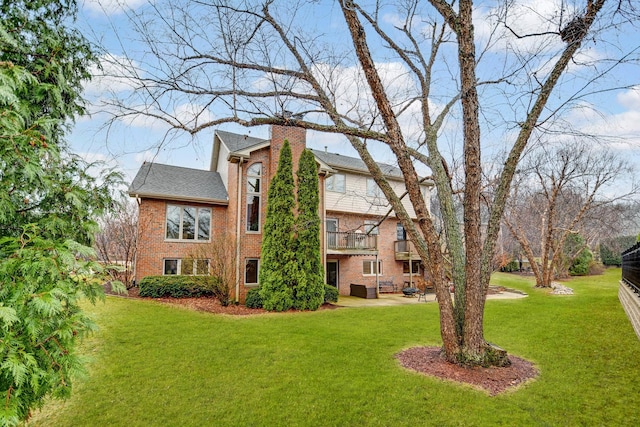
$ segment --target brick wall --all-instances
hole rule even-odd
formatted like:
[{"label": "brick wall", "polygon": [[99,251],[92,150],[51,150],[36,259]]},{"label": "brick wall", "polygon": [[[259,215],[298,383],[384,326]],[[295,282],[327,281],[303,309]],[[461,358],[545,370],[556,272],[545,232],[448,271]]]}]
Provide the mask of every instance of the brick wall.
[{"label": "brick wall", "polygon": [[633,291],[628,285],[621,281],[619,287],[619,299],[639,339],[640,339],[640,296]]},{"label": "brick wall", "polygon": [[289,126],[274,126],[271,127],[270,163],[269,176],[273,177],[277,170],[281,149],[285,139],[289,141],[292,153],[294,177],[297,170],[300,157],[306,146],[306,129]]},{"label": "brick wall", "polygon": [[[395,256],[396,226],[398,222],[397,218],[389,217],[379,226],[378,243],[378,260],[382,262],[382,273],[379,277],[379,281],[392,281],[401,289],[405,281],[409,281],[409,275],[403,275],[403,261],[396,261]],[[346,256],[342,255],[327,255],[327,260],[339,260],[339,292],[343,295],[349,295],[351,282],[370,286],[376,286],[376,275],[363,275],[363,261],[375,261],[375,255]],[[350,214],[329,211],[326,218],[338,218],[338,231],[342,232],[360,230],[364,232],[364,226],[365,220],[379,220],[379,217]]]},{"label": "brick wall", "polygon": [[185,241],[165,241],[165,232],[166,210],[167,204],[172,204],[185,206],[208,207],[212,209],[211,233],[212,240],[226,232],[226,207],[199,203],[182,203],[151,199],[142,199],[139,208],[138,246],[135,270],[135,277],[138,281],[148,275],[162,275],[164,266],[162,261],[166,258],[186,258],[198,252],[198,247],[206,244],[205,242]]},{"label": "brick wall", "polygon": [[[239,298],[242,302],[249,287],[244,285],[245,261],[249,258],[260,258],[262,241],[262,234],[266,212],[268,187],[276,171],[281,147],[285,139],[290,142],[293,156],[294,174],[297,170],[300,156],[306,145],[306,131],[300,128],[280,126],[273,126],[271,130],[272,146],[252,152],[248,160],[240,165],[233,163],[228,164],[228,186],[229,202],[228,206],[217,206],[185,203],[184,205],[212,207],[212,238],[226,234],[236,235],[238,217],[240,221],[240,250],[239,255],[240,275]],[[164,239],[165,229],[166,205],[171,202],[143,198],[140,205],[139,247],[136,265],[136,279],[139,280],[145,276],[163,274],[163,258],[184,258],[193,254],[195,246],[203,244],[196,242],[169,242]],[[384,221],[379,228],[378,244],[379,258],[383,263],[383,270],[379,280],[391,280],[400,287],[410,277],[403,275],[403,261],[395,261],[396,217],[391,217]],[[246,214],[247,168],[256,163],[262,163],[263,171],[261,186],[261,226],[259,232],[246,232]],[[358,283],[374,286],[377,277],[363,275],[363,260],[375,260],[375,256],[343,256],[329,255],[325,258],[339,261],[339,289],[341,294],[349,294],[349,283]],[[339,219],[339,231],[364,230],[364,222],[367,218],[376,221],[377,217],[358,214],[347,214],[339,212],[327,212],[326,217]],[[324,200],[324,179],[320,176],[320,201]],[[321,240],[324,249],[325,225],[323,222]],[[238,170],[241,171],[240,187],[238,190]],[[324,206],[320,206],[319,211],[322,218]]]}]

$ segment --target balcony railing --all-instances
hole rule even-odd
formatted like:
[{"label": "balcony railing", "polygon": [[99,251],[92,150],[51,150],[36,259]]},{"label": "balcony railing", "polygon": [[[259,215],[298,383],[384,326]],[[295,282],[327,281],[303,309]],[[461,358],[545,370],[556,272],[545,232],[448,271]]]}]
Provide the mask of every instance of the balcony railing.
[{"label": "balcony railing", "polygon": [[395,253],[395,259],[400,260],[419,259],[419,255],[418,255],[412,242],[407,240],[394,241]]},{"label": "balcony railing", "polygon": [[377,250],[377,235],[353,232],[335,232],[327,231],[327,246],[329,250],[338,251],[373,251]]}]

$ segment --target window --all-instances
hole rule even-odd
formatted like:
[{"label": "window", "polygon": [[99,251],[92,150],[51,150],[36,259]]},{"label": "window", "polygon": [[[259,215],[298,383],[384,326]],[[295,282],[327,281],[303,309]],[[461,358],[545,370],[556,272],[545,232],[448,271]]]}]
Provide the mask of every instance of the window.
[{"label": "window", "polygon": [[164,274],[167,275],[174,275],[178,274],[179,269],[178,271],[179,260],[177,259],[168,259],[164,260]]},{"label": "window", "polygon": [[256,163],[247,168],[247,206],[246,231],[251,232],[260,232],[260,227],[261,194],[261,187],[262,163]]},{"label": "window", "polygon": [[397,228],[396,226],[397,233],[396,240],[401,241],[407,240],[407,235],[405,230],[402,224],[401,223],[397,223]]},{"label": "window", "polygon": [[164,259],[164,275],[209,275],[209,259],[194,259],[190,258],[188,259]]},{"label": "window", "polygon": [[365,220],[364,224],[364,228],[365,232],[366,233],[370,235],[377,235],[379,234],[379,230],[377,225],[379,221],[373,220]]},{"label": "window", "polygon": [[325,187],[327,191],[337,192],[341,193],[345,193],[345,188],[346,176],[343,174],[335,174],[326,178],[325,183]]},{"label": "window", "polygon": [[[376,273],[376,261],[374,260],[364,260],[363,263],[363,275],[375,275]],[[382,261],[379,260],[377,264],[378,265],[378,269],[379,275],[382,275]]]},{"label": "window", "polygon": [[372,197],[380,198],[384,198],[384,195],[382,191],[378,186],[374,180],[368,177],[367,182],[367,196]]},{"label": "window", "polygon": [[167,205],[166,216],[166,239],[175,240],[193,240],[208,241],[210,237],[211,208],[201,208],[171,205]]},{"label": "window", "polygon": [[249,285],[258,284],[259,268],[259,259],[251,259],[249,258],[245,260],[245,285]]},{"label": "window", "polygon": [[409,261],[404,261],[403,264],[403,274],[407,275],[411,273],[413,275],[419,275],[420,273],[420,261],[411,261],[411,271],[410,268]]}]

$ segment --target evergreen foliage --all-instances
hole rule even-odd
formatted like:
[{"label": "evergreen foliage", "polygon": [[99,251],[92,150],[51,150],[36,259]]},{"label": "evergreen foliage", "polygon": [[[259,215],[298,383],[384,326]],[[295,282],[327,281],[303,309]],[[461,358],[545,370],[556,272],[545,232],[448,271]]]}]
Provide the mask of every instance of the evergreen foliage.
[{"label": "evergreen foliage", "polygon": [[248,291],[246,295],[245,302],[246,307],[251,308],[257,309],[259,308],[263,308],[262,300],[260,294],[260,288],[253,288]]},{"label": "evergreen foliage", "polygon": [[600,244],[600,256],[602,263],[606,266],[621,266],[622,262],[621,252],[633,246],[636,242],[636,236],[619,236],[612,238],[603,240]]},{"label": "evergreen foliage", "polygon": [[338,290],[336,287],[329,285],[325,284],[324,287],[324,302],[327,303],[337,303],[339,295]]},{"label": "evergreen foliage", "polygon": [[164,275],[166,276],[146,276],[140,281],[139,290],[139,295],[143,297],[160,298],[167,297],[184,298],[210,296],[214,296],[219,285],[219,278],[212,276]]},{"label": "evergreen foliage", "polygon": [[589,274],[590,265],[593,260],[593,255],[590,249],[585,244],[584,238],[578,234],[569,234],[565,242],[564,251],[569,262],[568,273],[573,276],[581,276]]},{"label": "evergreen foliage", "polygon": [[88,76],[89,44],[65,27],[66,18],[71,17],[75,0],[10,1],[0,2],[0,381],[0,426],[11,426],[27,419],[32,409],[41,406],[46,397],[66,397],[70,393],[74,374],[81,368],[75,348],[78,340],[94,329],[94,324],[80,310],[79,299],[85,297],[94,302],[103,295],[101,266],[93,261],[95,253],[90,246],[98,225],[94,219],[112,205],[110,189],[121,177],[108,171],[99,181],[86,172],[90,165],[70,153],[62,138],[66,123],[74,114],[82,111],[81,81]]},{"label": "evergreen foliage", "polygon": [[264,308],[271,311],[284,311],[290,309],[293,305],[293,285],[297,270],[295,256],[294,226],[295,222],[293,209],[295,204],[292,157],[289,141],[285,140],[280,153],[280,157],[277,171],[269,187],[267,205],[267,212],[264,225],[261,258],[261,266],[259,274],[260,292]]},{"label": "evergreen foliage", "polygon": [[315,157],[310,150],[304,150],[299,161],[299,168],[297,173],[298,183],[298,214],[296,222],[297,234],[296,256],[297,266],[296,280],[293,291],[294,307],[301,310],[316,310],[324,301],[324,272],[320,249],[320,227],[321,223],[318,211],[319,206],[318,173]]}]

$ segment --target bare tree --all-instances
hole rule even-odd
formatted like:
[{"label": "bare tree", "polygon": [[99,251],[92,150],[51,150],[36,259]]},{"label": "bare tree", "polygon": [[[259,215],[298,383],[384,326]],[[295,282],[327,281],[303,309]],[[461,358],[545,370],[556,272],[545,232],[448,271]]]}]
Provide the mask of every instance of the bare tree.
[{"label": "bare tree", "polygon": [[194,262],[195,273],[199,275],[203,274],[205,268],[208,275],[213,276],[213,280],[207,282],[211,284],[214,295],[224,307],[237,300],[235,285],[236,252],[229,249],[235,247],[235,236],[231,233],[225,233],[212,238],[211,242],[197,245],[195,249],[190,255],[190,261]]},{"label": "bare tree", "polygon": [[112,279],[122,281],[129,290],[133,285],[134,266],[136,257],[138,229],[145,226],[138,221],[138,207],[135,201],[127,198],[122,200],[117,204],[117,208],[99,220],[100,230],[96,235],[94,244],[100,261],[104,263]]},{"label": "bare tree", "polygon": [[[311,130],[344,135],[359,154],[408,233],[432,279],[438,299],[444,356],[450,361],[465,364],[508,364],[505,352],[488,344],[483,337],[483,313],[496,244],[506,200],[522,153],[534,134],[557,131],[544,126],[554,117],[604,87],[594,84],[629,55],[619,47],[617,57],[601,65],[576,58],[603,34],[636,19],[631,1],[611,0],[558,0],[558,10],[548,13],[518,1],[505,1],[476,19],[473,0],[405,0],[389,4],[348,0],[326,3],[322,1],[228,0],[180,2],[159,0],[131,15],[147,48],[146,62],[126,61],[117,65],[129,66],[128,80],[135,82],[132,97],[113,98],[114,122],[144,116],[164,121],[173,129],[194,133],[229,121],[248,126],[271,124],[297,126]],[[483,179],[482,149],[498,139],[503,140],[508,154],[500,170],[484,224],[481,218]],[[440,236],[420,190],[419,170],[430,169],[437,192],[456,301],[451,300]],[[396,159],[418,221],[413,222],[373,158],[382,154]],[[462,198],[462,226],[453,206],[456,193]],[[573,91],[549,98],[556,87],[566,84]],[[534,27],[521,25],[530,17],[541,17]],[[179,106],[189,104],[189,115],[175,113]],[[571,79],[562,79],[570,65],[575,70]],[[460,173],[452,173],[457,160]]]},{"label": "bare tree", "polygon": [[576,143],[553,149],[545,145],[525,159],[519,169],[505,213],[504,220],[510,231],[519,243],[529,262],[539,287],[550,287],[554,278],[565,274],[572,260],[588,247],[588,240],[567,254],[565,242],[571,234],[589,235],[595,214],[603,215],[605,211],[636,192],[634,188],[620,192],[609,187],[620,175],[631,175],[631,168],[628,162],[609,151]]}]

